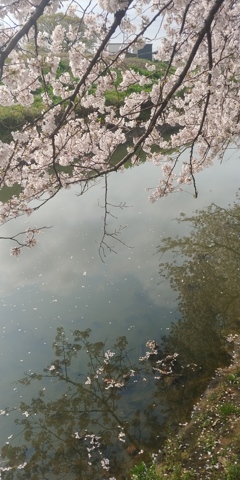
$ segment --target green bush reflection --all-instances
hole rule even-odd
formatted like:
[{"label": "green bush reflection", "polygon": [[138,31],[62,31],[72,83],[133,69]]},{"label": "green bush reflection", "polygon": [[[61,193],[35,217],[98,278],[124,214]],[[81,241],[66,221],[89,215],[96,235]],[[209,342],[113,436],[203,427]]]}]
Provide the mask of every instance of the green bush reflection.
[{"label": "green bush reflection", "polygon": [[162,262],[160,266],[160,272],[163,277],[169,279],[172,287],[178,294],[179,308],[181,318],[172,326],[170,335],[164,341],[165,348],[170,350],[176,347],[184,365],[190,362],[198,365],[204,371],[214,370],[226,361],[226,336],[239,330],[240,310],[240,206],[236,201],[233,206],[226,209],[213,204],[204,210],[199,211],[192,217],[181,216],[178,222],[185,222],[191,225],[191,230],[189,234],[183,237],[169,238],[164,239],[159,249],[163,255],[169,251],[173,252],[174,260],[170,262]]}]

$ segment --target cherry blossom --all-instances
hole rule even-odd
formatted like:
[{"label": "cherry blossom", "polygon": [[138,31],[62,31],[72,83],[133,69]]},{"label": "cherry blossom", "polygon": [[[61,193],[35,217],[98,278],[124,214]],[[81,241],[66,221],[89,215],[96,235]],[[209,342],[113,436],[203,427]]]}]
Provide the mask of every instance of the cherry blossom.
[{"label": "cherry blossom", "polygon": [[[65,0],[28,0],[4,1],[0,0],[0,105],[5,108],[20,105],[27,109],[34,107],[37,97],[43,104],[33,120],[9,132],[9,139],[0,141],[0,188],[18,184],[21,188],[17,195],[0,205],[1,224],[24,213],[28,215],[55,196],[59,190],[78,183],[84,188],[98,177],[121,169],[130,160],[133,165],[138,164],[140,151],[145,153],[146,160],[162,166],[162,176],[151,191],[150,198],[152,202],[191,183],[197,196],[197,173],[211,165],[215,158],[222,159],[225,151],[230,143],[238,148],[240,128],[239,118],[240,74],[239,40],[240,36],[240,4],[234,0],[134,0],[99,0],[97,5],[93,2],[77,1],[73,4]],[[46,35],[38,29],[38,20],[44,15],[55,13],[61,10],[79,19],[79,27],[84,24],[84,35],[79,37],[76,25],[69,24],[68,30],[60,23],[54,28],[49,41]],[[144,72],[130,68],[126,58],[131,52],[149,42],[154,46],[153,62],[146,61]],[[118,161],[113,160],[115,151],[130,139],[132,144]],[[109,55],[108,44],[112,42],[120,42],[120,50],[114,55]],[[119,105],[107,101],[109,91],[122,99]],[[36,241],[34,235],[27,236],[26,247],[32,247]],[[17,246],[11,253],[16,256],[21,252]],[[169,137],[165,135],[166,126],[173,132]],[[86,40],[94,38],[90,50]]]}]

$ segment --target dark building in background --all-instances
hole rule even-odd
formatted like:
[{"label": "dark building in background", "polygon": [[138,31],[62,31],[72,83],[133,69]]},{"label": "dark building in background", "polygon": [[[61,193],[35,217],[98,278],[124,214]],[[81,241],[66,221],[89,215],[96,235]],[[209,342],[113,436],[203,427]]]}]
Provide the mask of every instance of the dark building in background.
[{"label": "dark building in background", "polygon": [[153,56],[152,49],[152,44],[146,44],[143,48],[138,50],[137,54],[138,58],[142,58],[147,60],[152,61],[152,54]]},{"label": "dark building in background", "polygon": [[[127,52],[127,57],[136,57],[152,61],[153,54],[152,49],[152,44],[146,44],[143,48],[138,50],[134,48]],[[113,55],[119,53],[122,48],[125,47],[125,43],[109,43],[108,46],[108,51],[110,55]]]}]

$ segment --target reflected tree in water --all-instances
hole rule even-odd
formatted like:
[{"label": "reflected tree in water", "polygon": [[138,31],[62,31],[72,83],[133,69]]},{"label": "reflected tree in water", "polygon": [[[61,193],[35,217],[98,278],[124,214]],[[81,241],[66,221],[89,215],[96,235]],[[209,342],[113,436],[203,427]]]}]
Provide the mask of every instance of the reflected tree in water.
[{"label": "reflected tree in water", "polygon": [[[112,478],[112,475],[119,477],[129,464],[136,461],[136,456],[142,456],[151,436],[157,431],[161,431],[162,418],[161,413],[162,406],[158,404],[157,412],[150,408],[151,394],[148,389],[153,387],[154,380],[151,364],[133,366],[127,352],[127,341],[125,337],[118,338],[112,350],[107,350],[104,342],[91,343],[89,339],[90,330],[74,332],[71,341],[67,339],[64,330],[60,327],[53,345],[55,352],[55,360],[40,374],[28,374],[19,382],[31,389],[36,381],[41,383],[41,390],[28,403],[23,401],[15,412],[6,411],[2,414],[16,415],[15,423],[20,427],[16,437],[4,445],[1,452],[1,469],[6,479],[28,479],[35,480],[57,478],[75,479],[79,478],[90,479]],[[162,405],[166,402],[161,398]]]},{"label": "reflected tree in water", "polygon": [[178,221],[190,223],[192,229],[189,234],[181,238],[165,238],[158,250],[164,254],[170,251],[174,253],[175,260],[171,262],[161,262],[160,271],[162,276],[169,279],[173,289],[178,292],[179,308],[182,318],[172,327],[170,335],[164,340],[165,348],[172,349],[176,347],[184,366],[188,363],[196,365],[211,376],[214,370],[226,361],[226,335],[238,329],[239,321],[240,294],[239,290],[240,276],[240,206],[235,202],[231,208],[225,209],[213,204],[205,210],[197,211],[195,216],[189,218],[183,215]]},{"label": "reflected tree in water", "polygon": [[128,343],[125,337],[119,337],[111,350],[107,349],[105,342],[90,342],[90,330],[72,332],[72,338],[67,338],[62,327],[59,327],[53,346],[55,354],[54,359],[44,370],[42,374],[29,373],[18,382],[26,388],[25,398],[30,394],[32,398],[21,402],[20,406],[12,411],[1,411],[1,415],[9,415],[8,421],[13,422],[13,417],[16,424],[14,434],[1,450],[1,470],[7,480],[14,479],[24,480],[28,478],[32,480],[53,479],[93,479],[122,478],[132,465],[142,460],[149,461],[153,452],[157,453],[168,433],[171,425],[174,429],[185,417],[186,402],[192,402],[188,387],[189,372],[178,364],[178,355],[166,353],[153,340],[147,343],[148,350],[145,356],[140,359],[134,357],[134,351],[127,352]]},{"label": "reflected tree in water", "polygon": [[1,449],[1,470],[6,480],[28,478],[32,480],[49,479],[103,479],[122,478],[132,465],[143,459],[147,461],[153,452],[158,452],[169,432],[169,427],[178,428],[178,424],[187,420],[197,397],[201,394],[216,368],[225,363],[229,357],[226,351],[226,335],[238,328],[239,316],[239,269],[240,209],[236,202],[230,209],[224,209],[214,205],[190,218],[182,217],[180,221],[189,222],[193,228],[188,235],[182,238],[166,238],[159,249],[165,254],[170,250],[176,253],[175,263],[165,262],[161,264],[161,274],[169,279],[173,289],[179,293],[179,306],[182,318],[174,325],[159,347],[155,341],[149,341],[147,345],[149,350],[144,357],[137,359],[134,351],[128,351],[127,337],[119,337],[111,350],[107,349],[106,342],[90,342],[90,330],[74,331],[68,340],[62,327],[58,329],[54,345],[54,358],[41,374],[28,372],[20,381],[27,393],[20,405],[13,412],[6,409],[0,413],[12,422],[14,417],[16,425],[13,436]]}]

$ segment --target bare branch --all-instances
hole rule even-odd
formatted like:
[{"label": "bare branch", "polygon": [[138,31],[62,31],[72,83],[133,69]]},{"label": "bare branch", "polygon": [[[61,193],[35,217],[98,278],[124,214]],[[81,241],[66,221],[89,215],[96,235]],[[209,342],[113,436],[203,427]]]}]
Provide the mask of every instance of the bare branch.
[{"label": "bare branch", "polygon": [[121,235],[122,230],[126,228],[126,224],[125,226],[120,225],[118,229],[114,229],[111,233],[108,229],[108,217],[110,216],[116,219],[117,217],[113,215],[109,209],[109,207],[119,208],[122,210],[128,206],[124,203],[120,203],[119,205],[114,205],[108,202],[108,188],[107,175],[104,175],[105,181],[104,189],[105,187],[104,202],[104,206],[101,208],[104,208],[103,225],[103,234],[99,246],[99,256],[104,264],[104,258],[106,258],[106,249],[111,253],[117,253],[114,247],[110,245],[106,239],[109,238],[120,243],[128,248],[132,248],[119,238],[120,233]]}]

